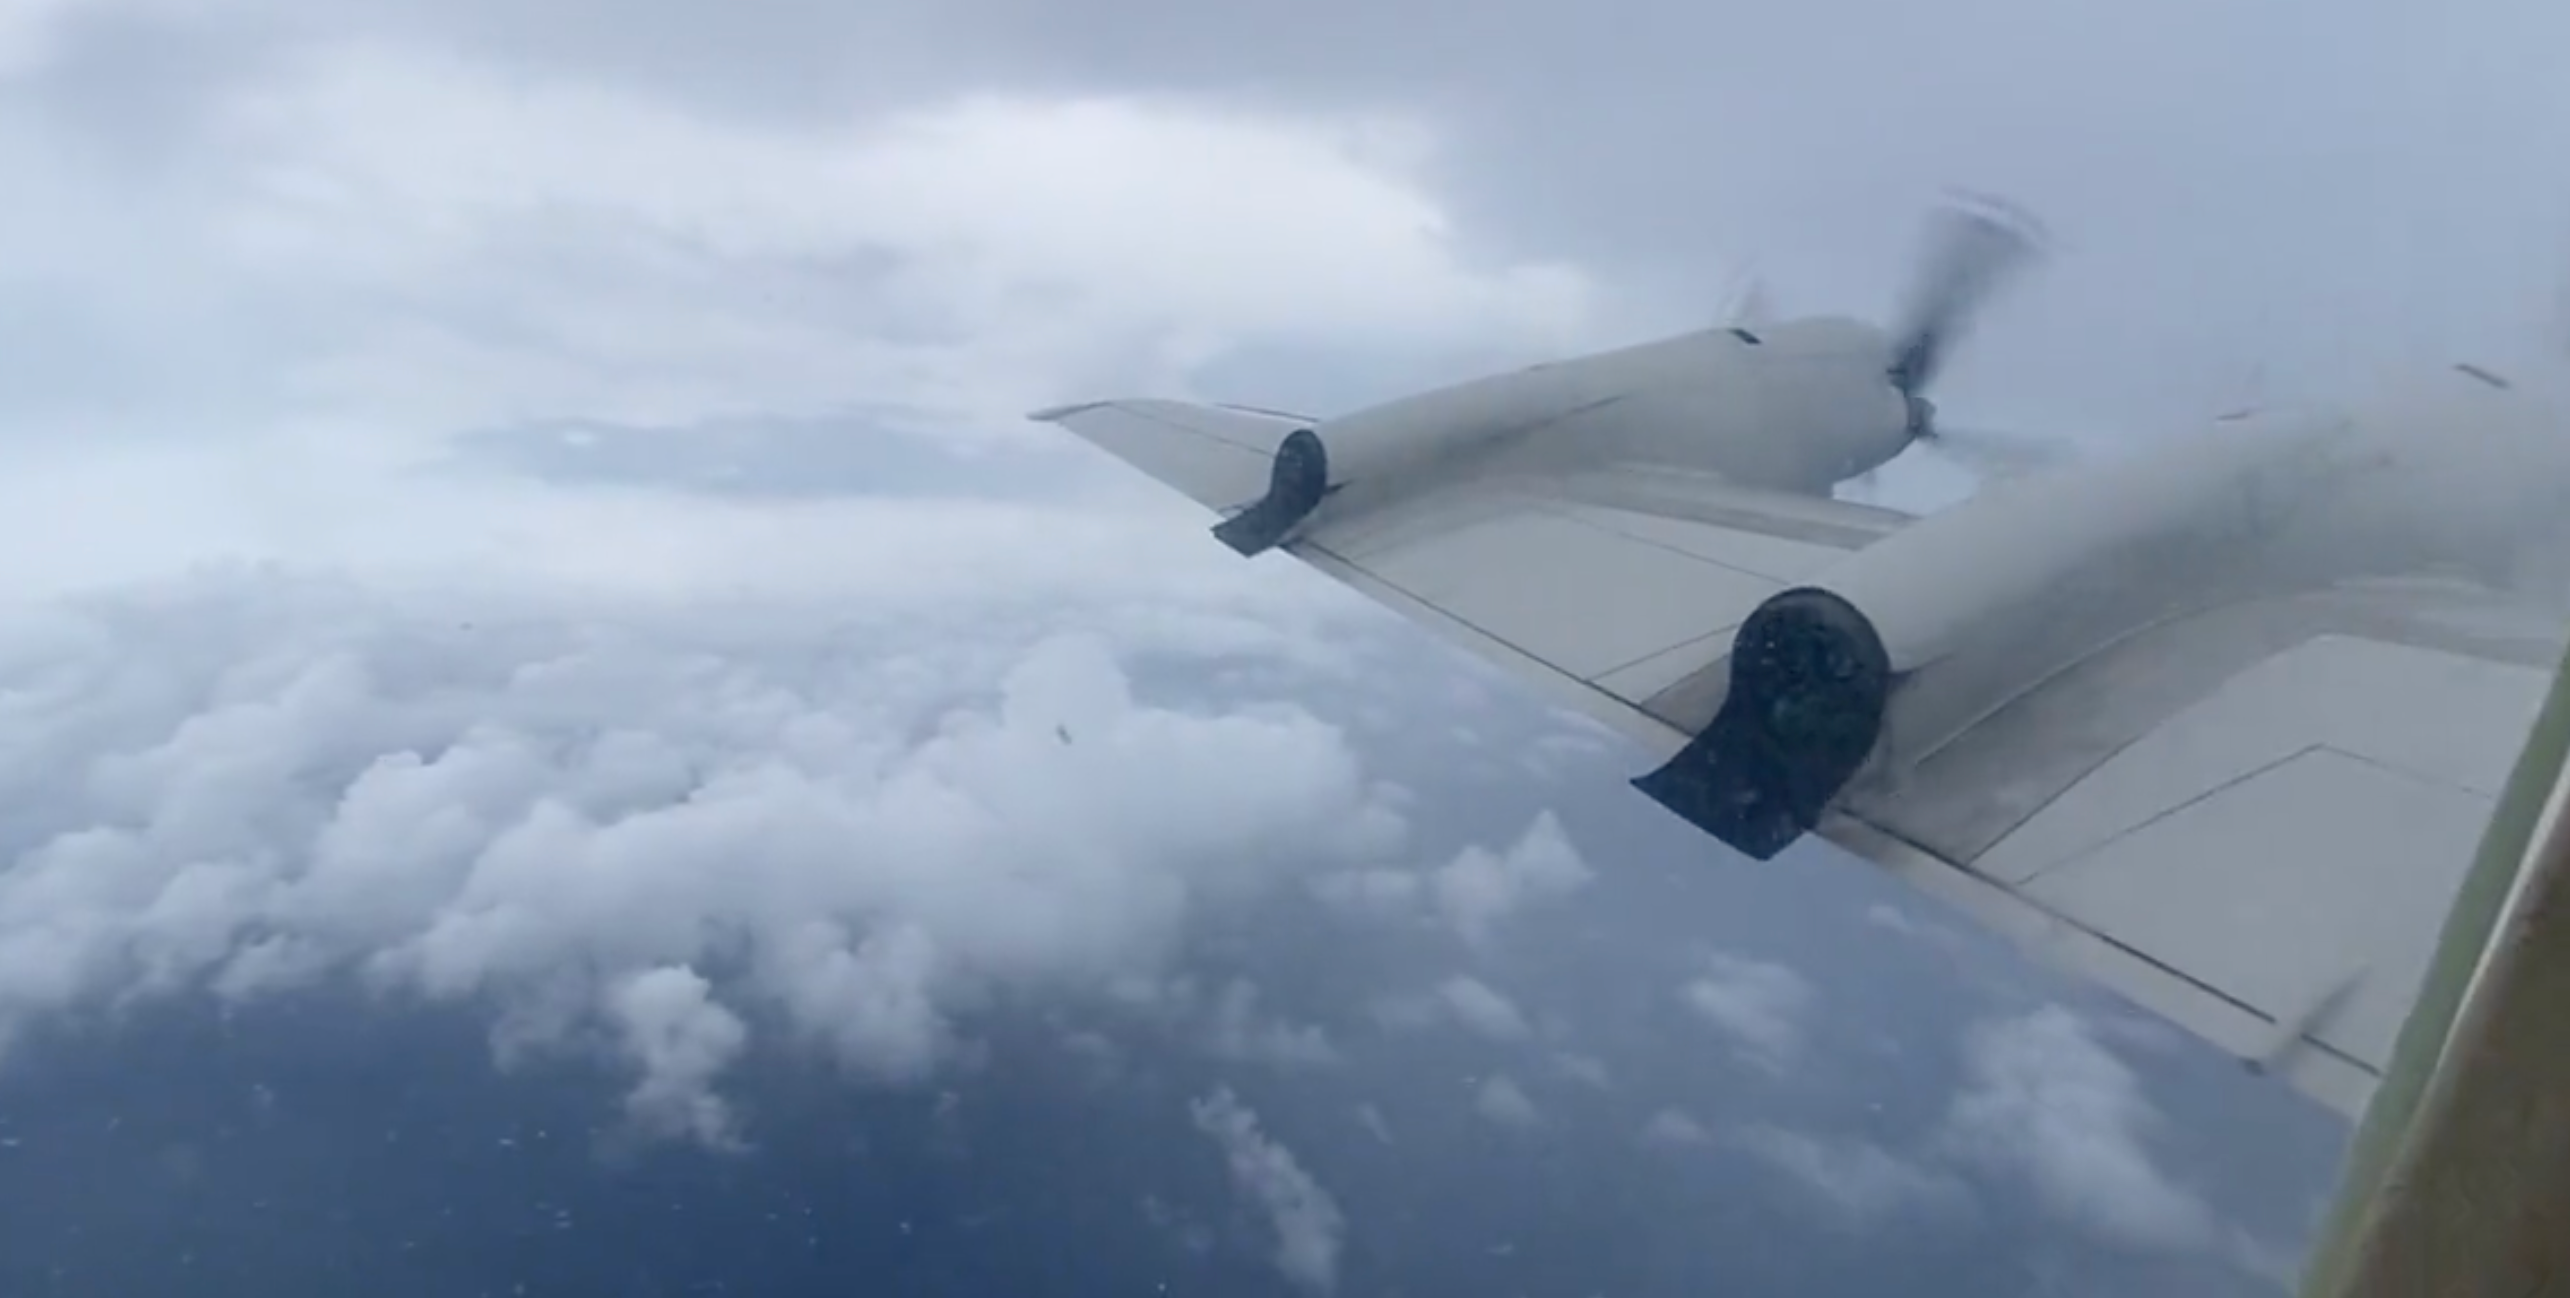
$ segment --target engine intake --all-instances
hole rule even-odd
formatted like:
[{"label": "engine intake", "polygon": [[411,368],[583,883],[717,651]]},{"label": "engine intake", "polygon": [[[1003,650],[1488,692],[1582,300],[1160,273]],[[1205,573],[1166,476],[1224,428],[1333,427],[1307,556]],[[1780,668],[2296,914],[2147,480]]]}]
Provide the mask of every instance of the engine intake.
[{"label": "engine intake", "polygon": [[1816,825],[1820,814],[1869,757],[1881,731],[1892,680],[1891,663],[1882,639],[1868,618],[1845,598],[1826,590],[1806,586],[1780,592],[1756,607],[1735,635],[1728,694],[1711,723],[1663,766],[1633,781],[1635,787],[1671,811],[1753,859],[1768,860]]},{"label": "engine intake", "polygon": [[1273,458],[1269,488],[1260,499],[1212,528],[1214,536],[1243,556],[1253,556],[1279,544],[1292,527],[1309,515],[1329,491],[1328,451],[1315,432],[1308,428],[1295,430],[1284,437]]}]

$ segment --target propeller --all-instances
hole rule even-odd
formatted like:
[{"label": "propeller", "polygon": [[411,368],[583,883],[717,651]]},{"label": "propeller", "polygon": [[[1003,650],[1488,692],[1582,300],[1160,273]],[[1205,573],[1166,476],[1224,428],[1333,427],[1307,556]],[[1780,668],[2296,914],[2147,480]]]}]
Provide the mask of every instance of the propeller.
[{"label": "propeller", "polygon": [[1886,377],[1910,402],[1910,433],[1915,440],[1940,440],[1933,404],[1924,395],[1942,369],[1953,347],[1999,288],[2037,253],[2039,228],[2029,215],[1996,199],[1978,195],[1959,195],[1956,202],[1940,210],[1930,229],[1927,260],[1900,327],[1894,333],[1893,358]]},{"label": "propeller", "polygon": [[[2060,461],[2067,452],[2059,443],[1979,429],[1946,428],[1939,422],[1935,405],[1924,395],[1976,317],[2008,279],[2036,257],[2041,247],[2040,227],[2028,213],[1984,195],[1957,194],[1931,219],[1924,265],[1893,337],[1892,358],[1885,375],[1908,402],[1910,438],[1930,445],[1981,477],[2006,477]],[[1879,465],[1850,481],[1863,499],[1877,498]]]},{"label": "propeller", "polygon": [[[2062,461],[2069,450],[2058,442],[1979,429],[1942,427],[1934,404],[1924,395],[1973,321],[2004,284],[2043,250],[2042,227],[2030,214],[1995,197],[1958,191],[1935,214],[1929,226],[1925,262],[1896,331],[1886,377],[1908,402],[1908,431],[1912,441],[1924,441],[1980,476],[2009,476]],[[1765,322],[1774,312],[1763,279],[1753,265],[1735,280],[1722,316],[1728,325],[1748,327]],[[1863,497],[1873,498],[1880,466],[1849,480]]]}]

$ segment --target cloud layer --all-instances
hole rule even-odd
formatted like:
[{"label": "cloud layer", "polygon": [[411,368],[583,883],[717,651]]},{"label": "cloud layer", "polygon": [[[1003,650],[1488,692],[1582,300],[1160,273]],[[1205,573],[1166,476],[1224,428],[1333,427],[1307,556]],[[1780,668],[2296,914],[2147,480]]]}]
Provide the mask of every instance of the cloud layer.
[{"label": "cloud layer", "polygon": [[[393,995],[491,1004],[503,1044],[528,1048],[604,1032],[636,1069],[636,1116],[705,1138],[728,1133],[713,1084],[759,1022],[823,1046],[859,1075],[899,1081],[926,1075],[957,1047],[957,1017],[1023,992],[1092,989],[1160,971],[1193,911],[1249,898],[1310,861],[1383,861],[1400,848],[1403,829],[1340,732],[1288,702],[1204,714],[1135,700],[1115,652],[1097,636],[1048,636],[959,656],[817,607],[772,607],[693,631],[706,614],[560,598],[540,609],[450,594],[402,599],[337,583],[248,574],[84,603],[14,627],[0,650],[8,684],[0,847],[16,864],[0,878],[0,1042],[59,1012],[202,988],[244,1001],[351,974]],[[1265,1037],[1237,998],[1222,1019],[1236,1048],[1282,1049],[1297,1039]]]},{"label": "cloud layer", "polygon": [[[80,100],[57,102],[50,82],[13,87],[41,108],[0,133],[0,154],[32,198],[0,219],[0,320],[47,320],[11,350],[48,362],[0,398],[0,431],[228,437],[318,421],[371,441],[562,416],[652,422],[887,406],[943,439],[1026,439],[1015,418],[1030,407],[1126,388],[1185,389],[1196,369],[1247,344],[1439,354],[1562,344],[1588,329],[1599,304],[1580,273],[1559,263],[1482,264],[1461,254],[1451,219],[1419,179],[1434,133],[1396,113],[1203,107],[1145,95],[948,92],[880,113],[785,124],[733,121],[568,68],[534,69],[357,25],[236,27],[259,53],[241,74],[172,87],[188,100],[183,166],[158,155],[104,168]],[[94,45],[104,34],[30,26]]]}]

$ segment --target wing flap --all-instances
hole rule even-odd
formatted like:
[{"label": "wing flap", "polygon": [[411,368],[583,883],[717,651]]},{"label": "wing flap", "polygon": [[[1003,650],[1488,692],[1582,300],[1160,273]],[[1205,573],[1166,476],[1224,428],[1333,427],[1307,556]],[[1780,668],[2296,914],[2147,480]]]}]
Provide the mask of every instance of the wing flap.
[{"label": "wing flap", "polygon": [[2277,1070],[2341,1112],[2358,1112],[2385,1063],[2473,847],[2549,679],[2538,663],[2563,633],[2542,615],[2495,594],[2401,588],[2336,590],[2219,611],[2154,627],[2021,694],[1915,764],[1850,792],[1842,806],[1853,826],[1831,836],[1915,879],[1946,875],[1940,888],[1984,913],[2028,911],[2026,922],[2083,933],[2093,946],[2076,963],[2112,986],[2253,1062],[2287,1044]]},{"label": "wing flap", "polygon": [[2124,946],[2145,952],[2281,1025],[2344,985],[2353,995],[2301,1033],[2373,1069],[2382,1067],[2432,946],[2436,927],[2468,862],[2469,847],[2491,811],[2492,798],[2424,780],[2329,748],[2309,748],[2132,829],[2045,872],[2022,887],[2027,898]]},{"label": "wing flap", "polygon": [[[1984,927],[2057,968],[2088,978],[2260,1071],[2271,1073],[2311,1098],[2343,1114],[2361,1113],[2380,1072],[2333,1049],[2311,1049],[2301,1032],[2282,1050],[2276,1020],[2239,1004],[2174,967],[2068,918],[1843,810],[1823,822],[1819,835],[1926,894],[1953,906]],[[2324,1012],[2330,1005],[2325,998],[2307,1008]]]}]

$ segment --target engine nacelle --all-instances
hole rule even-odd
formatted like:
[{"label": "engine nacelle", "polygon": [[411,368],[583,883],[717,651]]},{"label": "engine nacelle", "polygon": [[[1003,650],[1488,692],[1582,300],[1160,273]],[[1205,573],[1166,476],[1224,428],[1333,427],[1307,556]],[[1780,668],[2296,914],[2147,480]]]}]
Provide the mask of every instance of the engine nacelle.
[{"label": "engine nacelle", "polygon": [[2229,604],[2318,589],[2341,579],[2396,575],[2432,548],[2377,500],[2386,464],[2344,440],[2344,422],[2324,419],[2225,429],[2116,470],[2012,480],[1851,555],[1808,587],[1778,592],[1751,613],[1735,636],[1725,693],[1696,704],[1713,715],[1661,714],[1696,735],[1672,760],[1634,783],[1657,801],[1746,855],[1766,860],[1811,828],[1870,761],[1892,771],[1935,750],[1980,718],[2135,631]]},{"label": "engine nacelle", "polygon": [[1218,538],[1242,555],[1253,555],[1280,544],[1332,496],[1359,509],[1398,497],[1406,487],[1421,480],[1455,480],[1476,460],[1595,401],[1575,381],[1578,371],[1572,367],[1538,366],[1391,401],[1288,434],[1276,451],[1266,495],[1213,529]]},{"label": "engine nacelle", "polygon": [[1746,487],[1817,494],[1900,453],[1926,417],[1926,404],[1903,396],[1886,380],[1880,333],[1856,321],[1820,318],[1776,324],[1762,335],[1734,329],[1706,330],[1496,375],[1382,403],[1293,433],[1279,446],[1266,496],[1216,528],[1216,535],[1239,553],[1255,554],[1286,542],[1296,530],[1394,503],[1423,488],[1458,483],[1480,473],[1559,474],[1612,465],[1709,473]]},{"label": "engine nacelle", "polygon": [[1328,451],[1312,428],[1294,429],[1282,439],[1272,460],[1270,486],[1259,500],[1213,527],[1214,536],[1243,556],[1257,555],[1281,542],[1294,526],[1310,515],[1331,489]]},{"label": "engine nacelle", "polygon": [[1770,859],[1815,825],[1821,813],[1866,762],[1881,735],[1893,679],[1891,658],[1873,624],[1849,600],[1828,590],[1804,586],[1773,595],[1750,614],[1738,630],[1729,662],[1730,684],[1717,714],[1675,758],[1633,783],[1641,792],[1752,859]]}]

